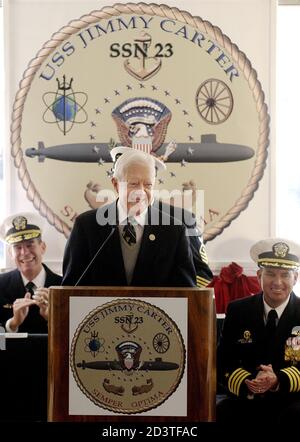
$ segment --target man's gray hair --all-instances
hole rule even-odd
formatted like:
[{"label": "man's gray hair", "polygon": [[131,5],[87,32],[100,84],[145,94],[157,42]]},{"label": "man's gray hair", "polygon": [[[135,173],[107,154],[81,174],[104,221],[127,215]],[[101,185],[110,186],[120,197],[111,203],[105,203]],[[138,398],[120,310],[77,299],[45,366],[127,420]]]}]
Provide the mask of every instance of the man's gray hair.
[{"label": "man's gray hair", "polygon": [[154,177],[156,173],[155,160],[153,156],[137,150],[133,148],[127,152],[125,152],[118,158],[114,167],[113,177],[118,180],[122,180],[126,175],[127,170],[132,164],[136,164],[146,166],[151,170],[153,170]]}]

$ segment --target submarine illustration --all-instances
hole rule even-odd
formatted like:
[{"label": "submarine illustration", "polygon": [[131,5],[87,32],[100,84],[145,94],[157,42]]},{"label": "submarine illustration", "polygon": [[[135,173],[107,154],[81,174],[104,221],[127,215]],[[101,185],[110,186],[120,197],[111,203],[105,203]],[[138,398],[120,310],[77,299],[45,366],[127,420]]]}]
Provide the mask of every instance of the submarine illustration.
[{"label": "submarine illustration", "polygon": [[[83,362],[77,363],[77,367],[84,369],[89,368],[87,369],[102,370],[123,370],[124,368],[120,362],[116,360],[114,361],[97,361],[87,362],[83,360],[81,361]],[[143,370],[144,371],[162,371],[175,370],[179,368],[179,366],[177,363],[169,362],[165,362],[160,358],[155,358],[155,361],[146,361],[142,363],[138,368],[139,371]]]},{"label": "submarine illustration", "polygon": [[46,158],[62,161],[77,162],[84,162],[91,163],[98,162],[101,158],[105,161],[112,161],[108,149],[107,144],[103,143],[77,143],[53,146],[46,148],[43,142],[38,142],[38,148],[27,148],[25,152],[28,157],[32,158],[37,157],[39,162],[44,162]]},{"label": "submarine illustration", "polygon": [[[207,163],[226,162],[241,161],[249,159],[253,157],[255,153],[253,148],[243,145],[217,142],[216,134],[203,134],[200,143],[176,143],[177,147],[175,151],[169,155],[167,163],[179,163],[183,161],[190,163]],[[86,163],[96,163],[103,164],[103,162],[112,162],[108,143],[80,143],[64,144],[47,147],[46,148],[43,141],[38,141],[38,148],[30,147],[25,150],[26,156],[30,158],[37,158],[39,162],[44,162],[46,158],[54,160],[62,161]],[[163,156],[166,150],[168,143],[163,143],[161,147],[154,153],[158,156]]]}]

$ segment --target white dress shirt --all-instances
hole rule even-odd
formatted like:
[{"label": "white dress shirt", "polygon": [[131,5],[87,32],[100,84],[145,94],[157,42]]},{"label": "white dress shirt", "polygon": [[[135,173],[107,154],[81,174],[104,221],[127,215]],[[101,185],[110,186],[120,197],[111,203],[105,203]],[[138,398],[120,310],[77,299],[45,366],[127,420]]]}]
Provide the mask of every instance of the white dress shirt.
[{"label": "white dress shirt", "polygon": [[[276,311],[278,318],[276,322],[277,325],[278,323],[278,322],[289,301],[290,297],[290,294],[287,299],[279,306],[274,309],[275,311]],[[264,298],[263,297],[264,309],[264,320],[265,324],[266,324],[269,311],[272,310],[273,310],[273,308],[271,307],[266,303]]]}]

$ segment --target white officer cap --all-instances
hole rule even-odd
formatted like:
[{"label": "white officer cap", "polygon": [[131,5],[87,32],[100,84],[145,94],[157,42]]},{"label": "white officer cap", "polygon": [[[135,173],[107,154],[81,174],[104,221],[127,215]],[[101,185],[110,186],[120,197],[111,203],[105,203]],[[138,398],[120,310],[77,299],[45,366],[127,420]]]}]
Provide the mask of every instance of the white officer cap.
[{"label": "white officer cap", "polygon": [[268,239],[262,240],[253,245],[250,250],[250,255],[252,259],[256,262],[259,267],[267,267],[282,268],[286,269],[293,270],[299,269],[300,263],[300,245],[292,240],[281,238],[270,238]]},{"label": "white officer cap", "polygon": [[41,237],[42,231],[41,227],[43,223],[40,217],[34,213],[23,212],[16,214],[12,215],[4,219],[0,227],[0,240],[8,244],[13,245],[19,243],[19,242]]}]

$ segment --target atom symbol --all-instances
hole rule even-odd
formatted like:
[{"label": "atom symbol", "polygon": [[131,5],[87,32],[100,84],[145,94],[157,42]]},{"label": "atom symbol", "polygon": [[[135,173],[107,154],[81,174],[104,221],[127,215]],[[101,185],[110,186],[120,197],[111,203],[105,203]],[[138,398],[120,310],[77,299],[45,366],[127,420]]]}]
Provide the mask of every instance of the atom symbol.
[{"label": "atom symbol", "polygon": [[99,338],[98,336],[98,332],[92,332],[90,338],[87,338],[83,341],[85,341],[85,347],[84,351],[89,352],[95,357],[98,353],[103,353],[105,349],[104,345],[105,339],[103,338]]},{"label": "atom symbol", "polygon": [[59,129],[64,135],[71,130],[74,124],[81,124],[86,122],[88,118],[87,112],[85,111],[84,107],[88,99],[87,94],[83,92],[74,92],[72,88],[73,77],[68,84],[64,74],[62,84],[57,77],[58,88],[56,92],[45,92],[42,98],[45,105],[46,109],[43,115],[43,122],[51,124],[56,124]]}]

